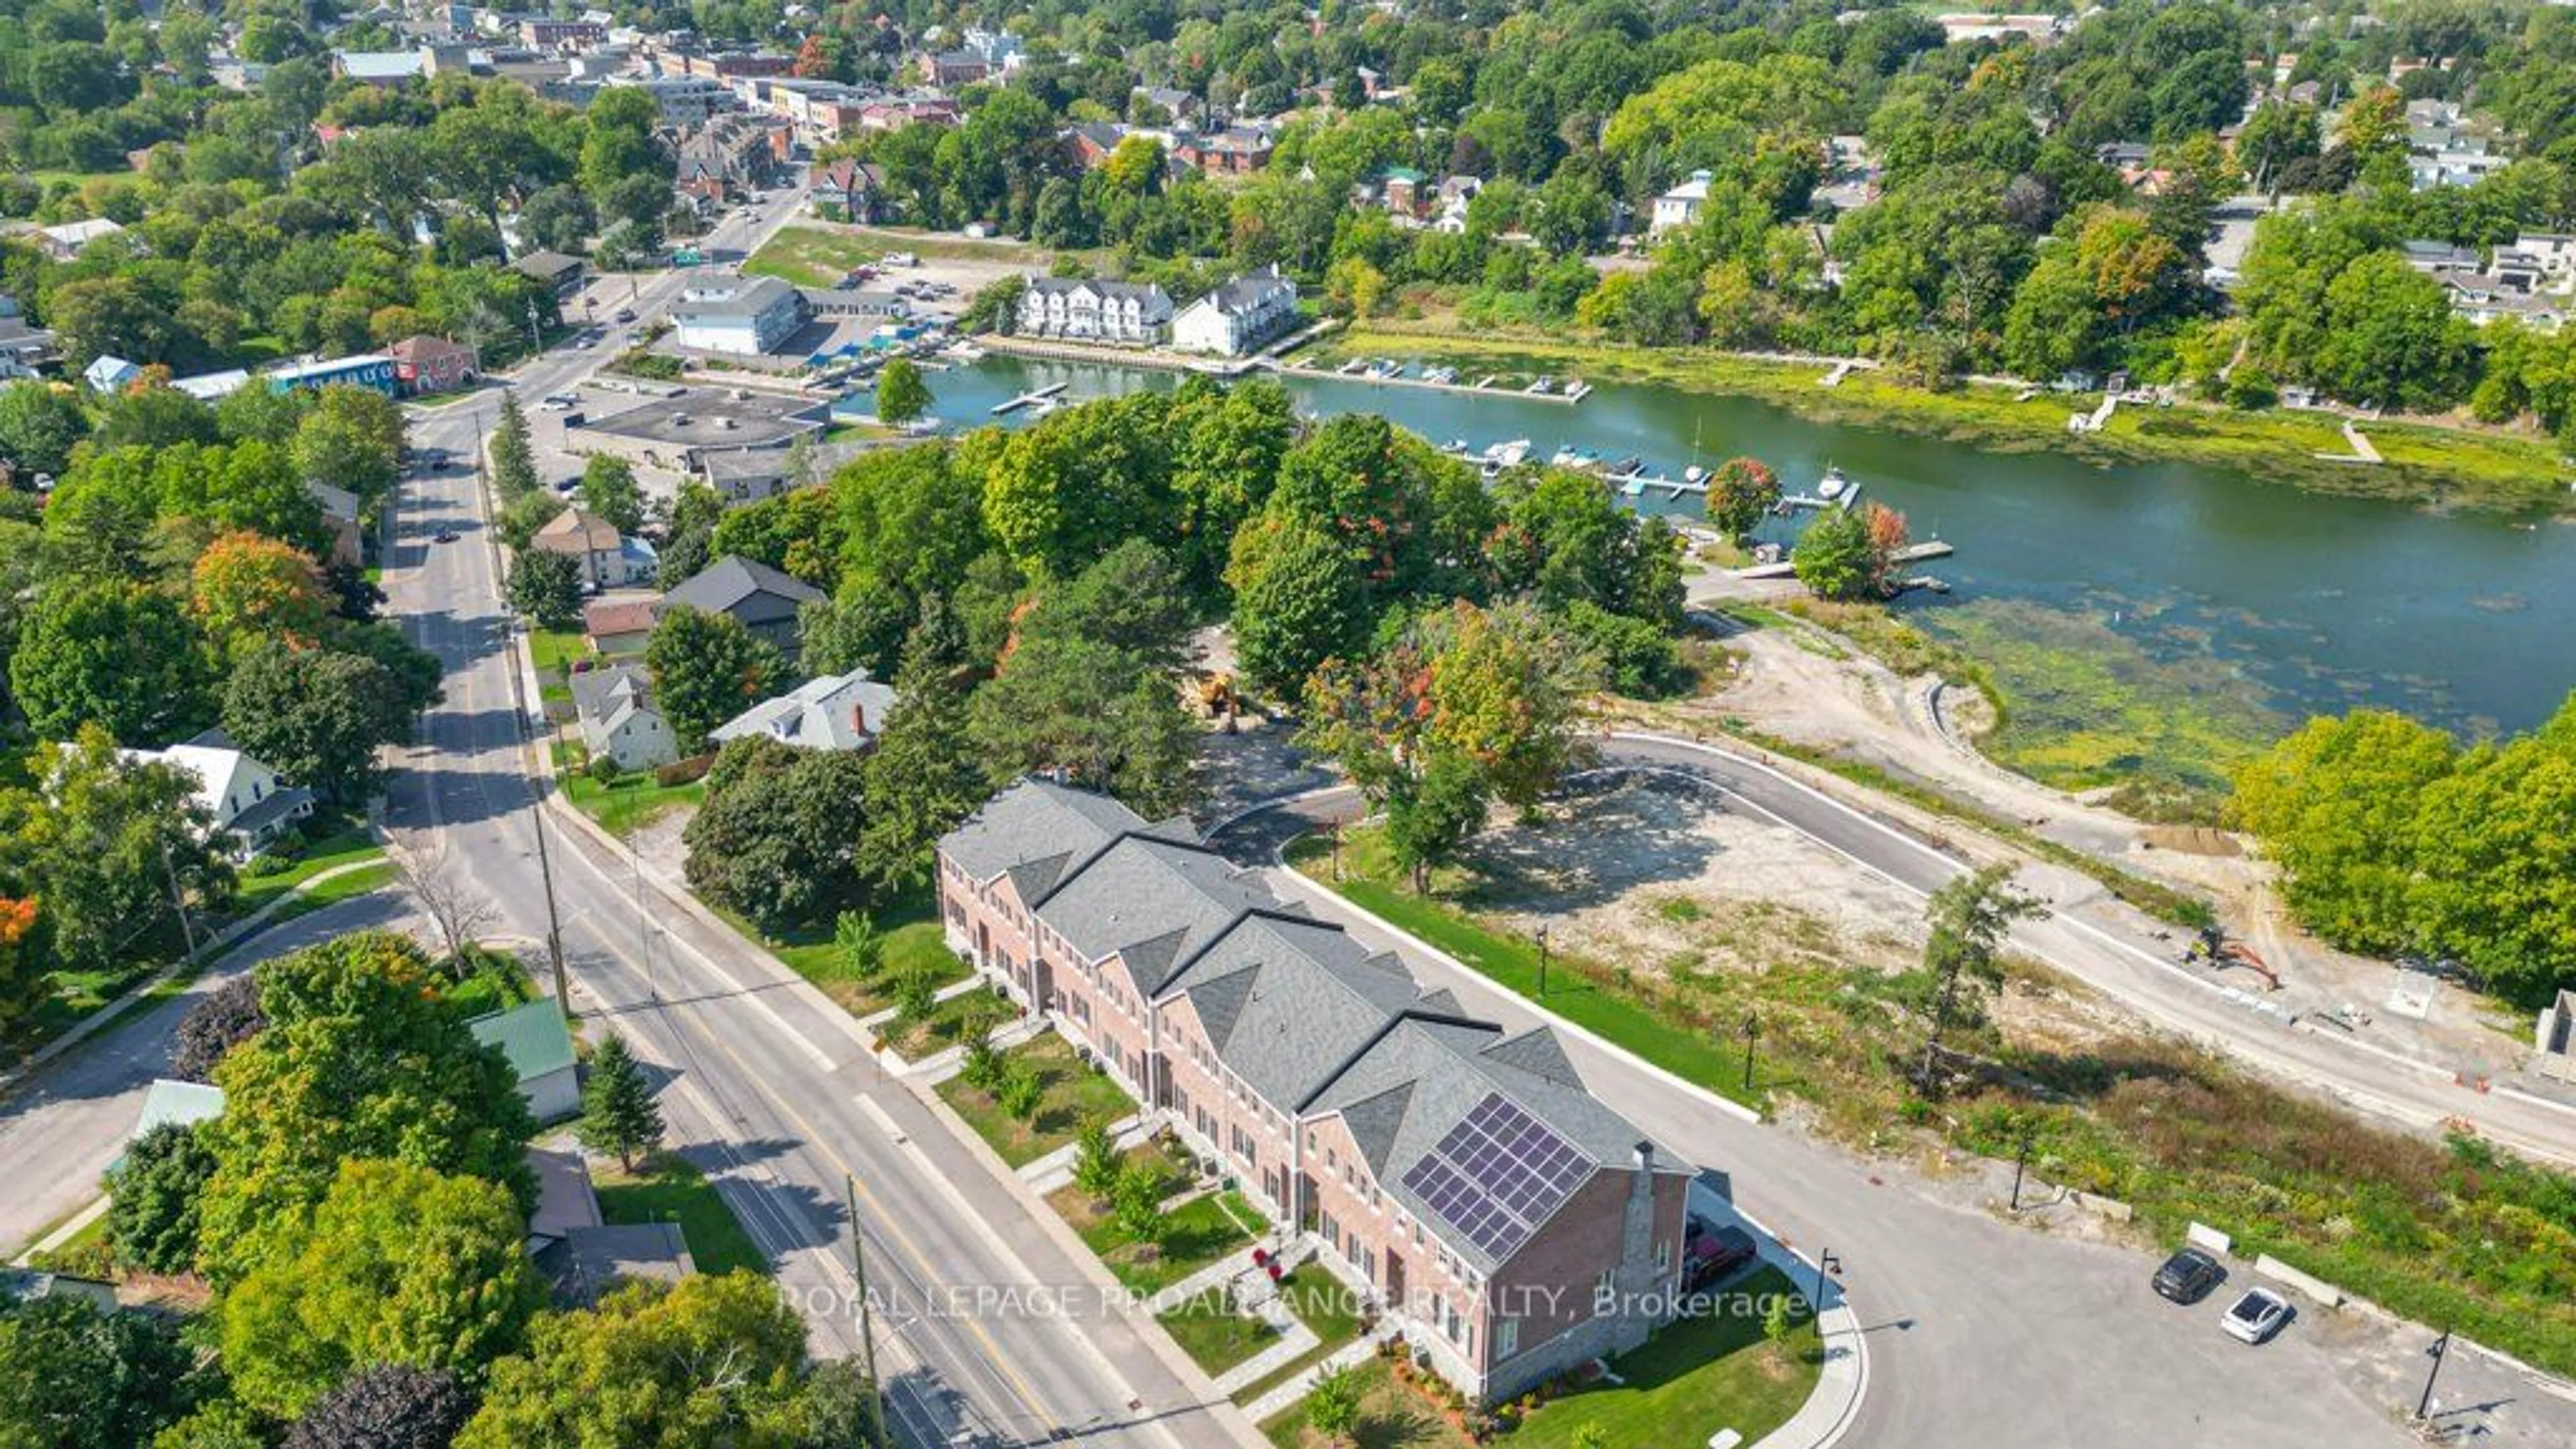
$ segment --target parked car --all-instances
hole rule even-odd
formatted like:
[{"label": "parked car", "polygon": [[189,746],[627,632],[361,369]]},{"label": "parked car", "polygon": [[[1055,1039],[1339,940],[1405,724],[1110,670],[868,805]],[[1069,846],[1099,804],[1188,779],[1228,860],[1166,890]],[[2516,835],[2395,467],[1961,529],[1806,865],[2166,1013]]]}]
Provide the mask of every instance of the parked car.
[{"label": "parked car", "polygon": [[630,308],[619,308],[613,315],[613,319],[616,323],[623,324],[632,323],[636,318],[635,312]]},{"label": "parked car", "polygon": [[1685,1291],[1701,1291],[1723,1281],[1756,1257],[1757,1248],[1753,1238],[1740,1227],[1716,1228],[1694,1215],[1688,1221],[1685,1232]]},{"label": "parked car", "polygon": [[2227,1310],[2221,1325],[2228,1335],[2250,1345],[2261,1344],[2274,1335],[2292,1317],[2292,1307],[2286,1299],[2269,1289],[2257,1287],[2247,1291]]},{"label": "parked car", "polygon": [[2168,1300],[2183,1304],[2197,1303],[2226,1277],[2225,1269],[2210,1255],[2196,1248],[2185,1248],[2175,1253],[2160,1266],[2152,1280],[2154,1291]]},{"label": "parked car", "polygon": [[576,405],[578,399],[571,394],[558,393],[545,396],[541,402],[541,407],[548,411],[565,411]]},{"label": "parked car", "polygon": [[460,537],[453,529],[441,528],[433,536],[433,541],[442,544],[453,543]]}]

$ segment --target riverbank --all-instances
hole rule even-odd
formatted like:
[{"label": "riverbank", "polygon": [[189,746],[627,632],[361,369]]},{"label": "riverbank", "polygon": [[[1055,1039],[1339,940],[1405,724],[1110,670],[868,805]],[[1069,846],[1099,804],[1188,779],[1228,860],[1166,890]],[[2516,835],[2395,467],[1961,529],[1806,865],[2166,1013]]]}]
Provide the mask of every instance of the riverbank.
[{"label": "riverbank", "polygon": [[1939,394],[1907,386],[1880,371],[1854,370],[1829,390],[1816,364],[1762,359],[1700,349],[1656,349],[1513,334],[1464,335],[1428,330],[1429,324],[1374,323],[1338,334],[1318,357],[1377,356],[1431,357],[1486,367],[1658,384],[1696,392],[1758,398],[1814,421],[1886,427],[2005,452],[2044,452],[2105,462],[2176,460],[2246,472],[2315,492],[2392,499],[2423,507],[2576,515],[2576,498],[2557,450],[2547,439],[2412,422],[2374,421],[2365,430],[2385,460],[2378,467],[2330,461],[2317,455],[2350,453],[2338,414],[2279,411],[2248,413],[2196,405],[2119,409],[2098,432],[2069,433],[2066,418],[2099,398],[2042,393],[2026,402],[2006,388],[1969,383]]}]

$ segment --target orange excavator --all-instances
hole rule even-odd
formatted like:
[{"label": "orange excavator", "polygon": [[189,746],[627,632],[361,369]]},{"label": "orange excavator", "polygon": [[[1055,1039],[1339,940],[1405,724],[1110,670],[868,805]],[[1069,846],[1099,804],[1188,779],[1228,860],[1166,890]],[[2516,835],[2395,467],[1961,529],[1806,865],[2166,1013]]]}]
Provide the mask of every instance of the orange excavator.
[{"label": "orange excavator", "polygon": [[2185,953],[2185,963],[2208,962],[2215,970],[2237,965],[2262,977],[2267,990],[2278,991],[2283,986],[2279,975],[2250,947],[2226,939],[2223,930],[2213,925],[2201,929]]}]

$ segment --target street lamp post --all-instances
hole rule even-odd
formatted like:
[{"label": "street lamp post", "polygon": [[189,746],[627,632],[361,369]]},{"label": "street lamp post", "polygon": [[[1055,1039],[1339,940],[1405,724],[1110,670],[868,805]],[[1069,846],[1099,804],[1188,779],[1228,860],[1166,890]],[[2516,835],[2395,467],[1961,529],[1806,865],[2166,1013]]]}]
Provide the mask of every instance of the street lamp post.
[{"label": "street lamp post", "polygon": [[1819,1317],[1825,1308],[1824,1294],[1828,1272],[1838,1273],[1842,1266],[1838,1257],[1831,1249],[1820,1250],[1816,1263],[1816,1286],[1814,1296],[1814,1307]]},{"label": "street lamp post", "polygon": [[1740,1031],[1745,1043],[1742,1085],[1742,1093],[1749,1097],[1753,1089],[1754,1079],[1755,1045],[1760,1029],[1758,1017],[1748,1012]]},{"label": "street lamp post", "polygon": [[2027,1164],[2033,1142],[2033,1131],[2026,1125],[2022,1130],[2019,1139],[2010,1204],[2010,1210],[2017,1213]]},{"label": "street lamp post", "polygon": [[1542,922],[1536,927],[1535,936],[1538,949],[1536,996],[1543,998],[1547,993],[1548,954],[1550,927],[1548,923]]},{"label": "street lamp post", "polygon": [[2452,1338],[2452,1333],[2447,1331],[2425,1351],[2432,1361],[2415,1416],[2419,1422],[2426,1420],[2429,1416],[2436,1380],[2447,1354],[2447,1350]]}]

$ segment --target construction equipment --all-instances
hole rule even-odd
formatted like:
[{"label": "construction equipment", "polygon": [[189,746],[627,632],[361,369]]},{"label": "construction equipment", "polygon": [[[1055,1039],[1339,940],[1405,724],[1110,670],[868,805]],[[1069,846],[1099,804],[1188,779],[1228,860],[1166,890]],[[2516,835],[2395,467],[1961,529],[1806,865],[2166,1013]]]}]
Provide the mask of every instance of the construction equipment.
[{"label": "construction equipment", "polygon": [[2201,928],[2185,952],[2184,959],[2187,964],[2205,962],[2215,969],[2242,967],[2260,976],[2269,991],[2278,991],[2283,986],[2279,975],[2250,948],[2240,943],[2227,940],[2222,929],[2214,925]]}]

